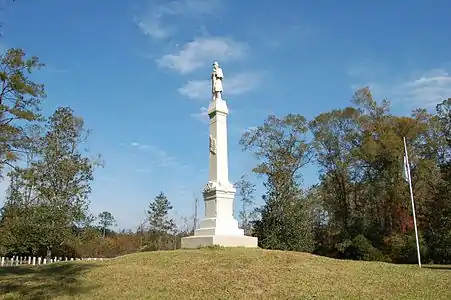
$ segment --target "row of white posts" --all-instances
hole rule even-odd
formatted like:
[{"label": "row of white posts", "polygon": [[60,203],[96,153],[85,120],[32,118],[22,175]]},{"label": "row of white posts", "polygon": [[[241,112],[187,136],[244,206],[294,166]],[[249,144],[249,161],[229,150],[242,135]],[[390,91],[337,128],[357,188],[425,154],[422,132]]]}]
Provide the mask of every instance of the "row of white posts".
[{"label": "row of white posts", "polygon": [[47,258],[37,257],[24,257],[14,256],[11,258],[5,257],[1,257],[0,260],[0,266],[15,266],[24,264],[33,265],[38,265],[47,264],[60,261],[68,261],[91,260],[103,260],[103,258],[76,258],[60,257],[56,257],[48,259]]}]

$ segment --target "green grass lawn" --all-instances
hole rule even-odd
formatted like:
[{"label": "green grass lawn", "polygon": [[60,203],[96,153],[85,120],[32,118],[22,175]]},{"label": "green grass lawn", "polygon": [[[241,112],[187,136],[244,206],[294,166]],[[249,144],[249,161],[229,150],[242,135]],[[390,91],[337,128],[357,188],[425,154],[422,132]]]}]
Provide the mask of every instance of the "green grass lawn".
[{"label": "green grass lawn", "polygon": [[343,261],[301,253],[263,250],[259,249],[201,249],[199,250],[183,250],[134,254],[106,261],[61,262],[50,265],[34,267],[8,267],[0,269],[0,299],[125,299],[130,300],[143,299],[323,299],[451,299],[451,268],[420,268],[410,265],[397,265],[374,262]]}]

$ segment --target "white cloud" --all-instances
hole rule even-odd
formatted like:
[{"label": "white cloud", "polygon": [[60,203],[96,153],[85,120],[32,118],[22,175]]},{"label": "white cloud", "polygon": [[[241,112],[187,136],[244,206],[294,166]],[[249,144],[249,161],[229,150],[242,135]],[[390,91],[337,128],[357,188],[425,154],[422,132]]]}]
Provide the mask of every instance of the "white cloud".
[{"label": "white cloud", "polygon": [[[251,72],[243,72],[231,77],[229,81],[225,81],[224,84],[225,94],[235,95],[239,95],[257,88],[260,83],[262,78],[259,73]],[[226,90],[229,89],[230,91]]]},{"label": "white cloud", "polygon": [[410,101],[414,104],[428,106],[426,107],[434,106],[445,99],[451,97],[451,76],[445,69],[435,69],[424,73],[420,76],[402,84],[399,88],[401,95],[405,94],[405,101]]},{"label": "white cloud", "polygon": [[221,8],[221,0],[179,0],[177,1],[170,1],[168,4],[164,5],[163,12],[169,15],[176,15],[195,16],[209,14],[214,14],[217,10]]},{"label": "white cloud", "polygon": [[159,18],[158,18],[154,16],[136,22],[144,34],[156,39],[160,39],[165,38],[172,34],[175,31],[171,28],[167,27],[163,27]]},{"label": "white cloud", "polygon": [[[366,86],[370,87],[376,98],[383,98],[385,97],[394,103],[398,103],[410,109],[419,107],[430,108],[436,107],[435,105],[451,96],[451,75],[446,69],[432,69],[430,70],[421,72],[402,77],[398,79],[389,78],[385,80],[378,80],[374,77],[370,83],[362,84],[355,84],[351,86],[354,90],[359,87]],[[361,75],[362,71],[359,72]]]},{"label": "white cloud", "polygon": [[[225,73],[224,86],[224,98],[227,98],[228,95],[234,96],[235,95],[239,95],[257,88],[260,85],[262,78],[261,74],[254,72],[243,72],[231,76],[227,78]],[[209,101],[211,98],[211,84],[210,80],[192,80],[182,87],[177,90],[182,95],[190,99]]]},{"label": "white cloud", "polygon": [[169,37],[176,32],[176,26],[167,24],[173,20],[174,25],[181,18],[192,18],[204,15],[210,15],[215,13],[221,6],[221,0],[175,0],[173,1],[163,1],[165,4],[154,4],[150,5],[148,14],[135,20],[137,24],[144,34],[156,39],[161,39]]},{"label": "white cloud", "polygon": [[167,54],[156,61],[162,67],[172,69],[182,74],[187,74],[204,66],[211,63],[215,60],[220,61],[227,61],[244,57],[248,48],[246,44],[235,41],[231,38],[225,37],[211,37],[207,38],[204,37],[200,38],[196,38],[192,41],[182,46],[178,52],[173,54]]},{"label": "white cloud", "polygon": [[141,144],[137,142],[133,142],[132,141],[131,146],[140,150],[145,151],[151,156],[153,157],[153,159],[150,163],[163,167],[174,167],[179,165],[178,161],[177,160],[174,156],[172,156],[165,151],[153,145]]},{"label": "white cloud", "polygon": [[211,94],[210,80],[190,80],[187,84],[177,90],[182,95],[190,99],[202,100],[206,100],[206,101],[210,100],[212,93]]},{"label": "white cloud", "polygon": [[191,114],[192,117],[198,120],[203,123],[208,123],[209,119],[208,113],[208,109],[205,107],[201,107],[199,111],[199,112]]},{"label": "white cloud", "polygon": [[150,149],[155,147],[149,145],[143,144],[141,144],[137,142],[132,142],[131,145],[133,147],[135,147],[141,150]]}]

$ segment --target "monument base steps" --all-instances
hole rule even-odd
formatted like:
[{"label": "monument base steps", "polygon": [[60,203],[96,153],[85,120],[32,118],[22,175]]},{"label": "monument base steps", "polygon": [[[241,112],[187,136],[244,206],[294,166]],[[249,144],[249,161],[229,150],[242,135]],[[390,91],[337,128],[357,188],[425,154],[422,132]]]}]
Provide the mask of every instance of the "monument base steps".
[{"label": "monument base steps", "polygon": [[214,246],[231,247],[237,247],[254,248],[258,247],[258,241],[256,237],[246,236],[238,236],[216,235],[207,235],[203,236],[195,236],[185,237],[181,239],[181,247],[185,249],[194,249],[202,247]]}]

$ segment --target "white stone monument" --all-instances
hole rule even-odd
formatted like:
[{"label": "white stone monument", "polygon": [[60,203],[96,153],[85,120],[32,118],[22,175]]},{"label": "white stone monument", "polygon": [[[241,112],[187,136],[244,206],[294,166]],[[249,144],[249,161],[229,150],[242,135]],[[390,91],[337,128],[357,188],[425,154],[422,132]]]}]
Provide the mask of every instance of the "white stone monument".
[{"label": "white stone monument", "polygon": [[212,99],[209,105],[208,112],[210,120],[209,153],[209,180],[204,189],[203,193],[205,204],[205,216],[195,231],[193,236],[182,238],[181,245],[182,248],[194,248],[217,245],[227,247],[257,247],[257,237],[244,236],[244,231],[238,227],[238,222],[233,216],[233,201],[236,190],[229,181],[228,176],[228,157],[227,134],[227,120],[228,110],[226,101],[222,99],[223,85],[223,72],[216,61],[213,65],[213,71],[211,75],[212,93]]}]

